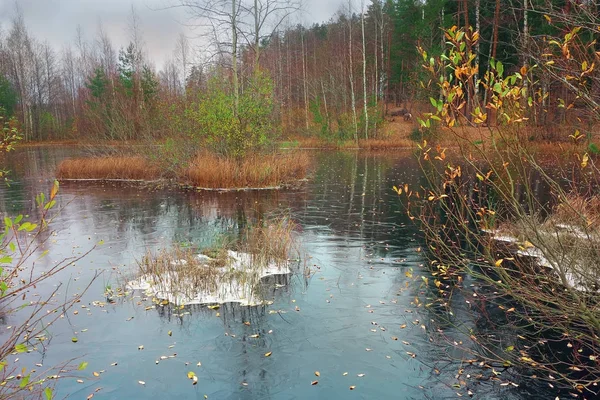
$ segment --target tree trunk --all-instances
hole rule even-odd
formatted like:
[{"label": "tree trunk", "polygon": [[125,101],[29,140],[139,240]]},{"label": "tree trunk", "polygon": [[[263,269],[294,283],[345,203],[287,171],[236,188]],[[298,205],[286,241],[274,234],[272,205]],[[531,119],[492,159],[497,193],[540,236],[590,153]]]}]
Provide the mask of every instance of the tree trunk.
[{"label": "tree trunk", "polygon": [[305,118],[306,130],[309,131],[309,108],[308,99],[307,86],[306,65],[306,61],[304,45],[304,33],[302,30],[301,35],[301,44],[303,75],[303,92],[304,98]]},{"label": "tree trunk", "polygon": [[361,17],[362,39],[362,43],[363,73],[363,102],[364,108],[365,130],[365,139],[368,139],[369,120],[368,115],[368,106],[367,87],[366,64],[366,50],[365,37],[364,10],[361,6]]}]

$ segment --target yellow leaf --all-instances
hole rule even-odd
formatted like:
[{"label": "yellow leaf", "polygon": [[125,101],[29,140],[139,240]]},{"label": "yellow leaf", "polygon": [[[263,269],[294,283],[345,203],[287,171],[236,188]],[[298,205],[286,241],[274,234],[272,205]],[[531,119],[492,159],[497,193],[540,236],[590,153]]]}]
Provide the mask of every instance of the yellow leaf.
[{"label": "yellow leaf", "polygon": [[315,373],[315,376],[319,377],[320,376],[320,372],[319,371],[315,371],[314,375]]},{"label": "yellow leaf", "polygon": [[272,354],[272,352],[268,352],[263,355],[266,357],[270,357]]},{"label": "yellow leaf", "polygon": [[502,259],[500,259],[495,262],[495,266],[498,267],[501,265],[504,260]]},{"label": "yellow leaf", "polygon": [[93,372],[93,374],[95,377],[99,377],[101,375],[97,372]]},{"label": "yellow leaf", "polygon": [[581,165],[582,168],[585,168],[587,166],[589,159],[589,157],[587,153],[585,153],[582,158]]}]

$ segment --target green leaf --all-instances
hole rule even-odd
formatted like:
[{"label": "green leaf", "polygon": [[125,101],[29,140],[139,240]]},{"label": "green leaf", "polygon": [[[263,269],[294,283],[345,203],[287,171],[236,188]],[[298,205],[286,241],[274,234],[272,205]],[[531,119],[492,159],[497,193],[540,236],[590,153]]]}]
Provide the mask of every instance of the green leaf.
[{"label": "green leaf", "polygon": [[83,361],[85,362],[80,363],[78,367],[78,370],[82,371],[86,369],[88,365],[88,362]]},{"label": "green leaf", "polygon": [[430,101],[434,108],[435,106],[436,110],[438,106],[437,105],[437,100],[432,97],[430,97]]},{"label": "green leaf", "polygon": [[21,380],[19,386],[20,388],[24,388],[28,384],[30,379],[30,375],[25,375]]},{"label": "green leaf", "polygon": [[11,252],[15,252],[16,250],[16,246],[14,242],[10,242],[9,244],[9,248]]},{"label": "green leaf", "polygon": [[503,65],[501,61],[497,61],[496,64],[496,69],[498,73],[498,75],[502,76],[504,71],[504,69]]},{"label": "green leaf", "polygon": [[512,346],[508,346],[506,349],[506,351],[510,352],[514,350],[514,346],[510,345]]},{"label": "green leaf", "polygon": [[14,222],[16,224],[20,223],[21,219],[22,221],[23,215],[17,215],[19,216],[15,217]]},{"label": "green leaf", "polygon": [[13,224],[11,219],[9,217],[5,217],[4,220],[5,225],[7,228],[11,228]]},{"label": "green leaf", "polygon": [[44,206],[45,211],[46,210],[48,210],[52,208],[57,203],[55,202],[57,201],[53,200],[49,202]]},{"label": "green leaf", "polygon": [[25,231],[30,232],[34,230],[37,226],[37,224],[33,224],[29,222],[25,222],[19,226],[18,231],[27,230]]},{"label": "green leaf", "polygon": [[71,341],[74,343],[77,343],[78,342],[78,338],[76,337],[72,337]]},{"label": "green leaf", "polygon": [[19,352],[17,353],[23,353],[28,351],[26,350],[28,350],[26,345],[21,343],[22,344],[17,344],[15,347],[15,351]]},{"label": "green leaf", "polygon": [[46,400],[52,400],[53,398],[53,393],[52,389],[47,387],[46,389],[45,387],[44,393]]},{"label": "green leaf", "polygon": [[0,370],[1,372],[8,363],[5,361],[0,361]]},{"label": "green leaf", "polygon": [[8,256],[3,256],[5,257],[0,258],[0,263],[3,264],[11,264],[12,262],[12,257]]}]

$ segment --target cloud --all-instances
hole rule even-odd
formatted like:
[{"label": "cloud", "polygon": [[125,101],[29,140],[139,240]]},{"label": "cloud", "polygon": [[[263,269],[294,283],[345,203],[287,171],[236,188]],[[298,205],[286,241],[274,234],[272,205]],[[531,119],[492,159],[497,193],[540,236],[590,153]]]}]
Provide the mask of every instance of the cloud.
[{"label": "cloud", "polygon": [[[81,27],[85,41],[90,42],[96,39],[100,22],[116,49],[126,46],[130,40],[129,24],[132,5],[138,15],[147,53],[149,57],[159,69],[172,55],[178,35],[183,33],[190,37],[195,37],[197,33],[184,24],[188,21],[185,9],[179,8],[163,9],[169,4],[167,0],[133,0],[129,2],[121,0],[16,0],[18,5],[22,11],[28,31],[33,37],[42,42],[46,41],[58,52],[64,47],[75,42],[77,27]],[[300,22],[310,23],[328,20],[341,6],[341,0],[307,0],[305,7],[306,12],[295,17]],[[6,0],[0,2],[0,28],[6,33],[10,27],[11,21],[15,14],[15,3]]]}]

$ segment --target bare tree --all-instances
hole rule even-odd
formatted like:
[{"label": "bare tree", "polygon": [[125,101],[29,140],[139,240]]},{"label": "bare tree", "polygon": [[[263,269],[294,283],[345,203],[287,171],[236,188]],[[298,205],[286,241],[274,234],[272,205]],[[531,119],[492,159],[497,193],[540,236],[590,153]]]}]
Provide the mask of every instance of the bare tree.
[{"label": "bare tree", "polygon": [[246,29],[240,30],[247,42],[252,48],[254,55],[254,67],[257,68],[260,57],[260,44],[261,40],[271,37],[279,28],[282,23],[292,14],[300,10],[302,6],[301,0],[253,0],[248,4],[242,4],[241,6],[250,18],[251,27],[248,33]]},{"label": "bare tree", "polygon": [[181,67],[181,86],[185,93],[185,87],[188,74],[187,67],[190,61],[189,56],[190,46],[187,37],[182,33],[179,34],[176,44],[175,55],[175,59]]},{"label": "bare tree", "polygon": [[368,139],[369,120],[368,115],[368,104],[367,85],[366,64],[367,66],[366,57],[366,42],[365,35],[364,6],[364,2],[365,1],[361,0],[361,19],[362,41],[362,55],[363,61],[362,65],[363,75],[363,102],[364,108],[365,130],[365,139]]}]

